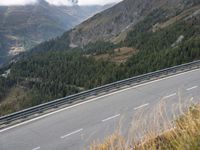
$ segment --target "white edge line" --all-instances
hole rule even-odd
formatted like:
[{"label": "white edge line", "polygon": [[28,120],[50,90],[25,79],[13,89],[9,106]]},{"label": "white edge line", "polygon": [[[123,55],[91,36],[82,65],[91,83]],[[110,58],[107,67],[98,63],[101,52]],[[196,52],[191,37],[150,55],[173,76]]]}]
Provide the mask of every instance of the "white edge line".
[{"label": "white edge line", "polygon": [[70,133],[60,137],[62,139],[63,139],[71,135],[73,135],[82,131],[84,129],[81,129],[74,131]]},{"label": "white edge line", "polygon": [[140,109],[149,105],[149,103],[145,103],[147,104],[144,104],[138,107],[134,108],[134,110],[136,110]]},{"label": "white edge line", "polygon": [[50,113],[34,118],[30,120],[25,121],[21,123],[14,125],[4,129],[0,130],[0,133],[4,132],[11,129],[15,128],[19,126],[24,125],[29,123],[46,117],[63,111],[78,106],[88,103],[95,101],[102,98],[107,97],[111,95],[113,95],[117,93],[119,93],[132,89],[146,85],[157,82],[168,79],[182,75],[191,73],[192,72],[196,72],[194,71],[200,70],[200,69],[197,69],[189,71],[174,75],[166,77],[167,78],[163,78],[155,80],[145,83],[141,84],[128,88],[124,89],[111,93],[105,95],[89,100],[88,100],[84,102],[79,103],[72,106],[67,107]]},{"label": "white edge line", "polygon": [[193,86],[193,87],[186,89],[188,91],[198,88],[198,86]]},{"label": "white edge line", "polygon": [[39,147],[41,146],[37,147],[31,150],[39,150],[41,148]]},{"label": "white edge line", "polygon": [[102,122],[106,122],[107,121],[115,118],[120,116],[120,114],[117,114],[117,115],[109,117],[103,120],[102,121]]},{"label": "white edge line", "polygon": [[178,94],[175,93],[171,94],[167,96],[164,97],[164,99],[166,99],[177,95]]}]

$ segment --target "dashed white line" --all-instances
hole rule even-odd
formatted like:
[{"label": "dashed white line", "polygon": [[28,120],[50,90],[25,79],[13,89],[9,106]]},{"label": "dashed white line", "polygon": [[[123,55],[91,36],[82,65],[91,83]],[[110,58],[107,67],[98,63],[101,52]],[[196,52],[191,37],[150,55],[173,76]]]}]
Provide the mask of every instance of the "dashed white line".
[{"label": "dashed white line", "polygon": [[40,148],[41,147],[37,147],[33,149],[31,150],[39,150]]},{"label": "dashed white line", "polygon": [[177,95],[178,94],[175,93],[171,94],[167,96],[164,97],[164,99],[166,99]]},{"label": "dashed white line", "polygon": [[120,116],[120,114],[118,114],[107,118],[103,120],[102,121],[102,122],[106,122],[107,121],[115,118]]},{"label": "dashed white line", "polygon": [[63,139],[69,136],[73,135],[82,131],[84,129],[81,129],[74,131],[70,133],[60,137],[62,139]]},{"label": "dashed white line", "polygon": [[186,89],[188,91],[198,88],[198,86],[193,86],[193,87]]},{"label": "dashed white line", "polygon": [[145,103],[147,104],[144,104],[133,109],[136,110],[140,109],[149,105],[149,103]]}]

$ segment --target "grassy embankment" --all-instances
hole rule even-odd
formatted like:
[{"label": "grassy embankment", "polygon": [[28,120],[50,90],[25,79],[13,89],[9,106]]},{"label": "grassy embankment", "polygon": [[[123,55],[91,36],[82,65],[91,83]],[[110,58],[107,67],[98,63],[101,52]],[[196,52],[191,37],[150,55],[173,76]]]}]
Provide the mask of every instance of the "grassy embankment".
[{"label": "grassy embankment", "polygon": [[[136,119],[138,123],[135,122],[129,133],[128,138],[121,135],[119,131],[118,131],[109,137],[106,138],[104,142],[100,144],[94,143],[91,145],[90,150],[199,150],[200,148],[200,104],[193,104],[184,111],[179,108],[179,111],[183,114],[175,117],[177,118],[172,121],[166,120],[167,116],[166,116],[164,108],[160,107],[153,119],[152,123],[147,123],[146,121],[147,128],[143,128],[145,123],[144,118],[140,116],[140,117]],[[138,138],[137,131],[142,131],[142,138]],[[158,131],[158,127],[159,129],[161,131]],[[143,121],[140,120],[143,119]]]}]

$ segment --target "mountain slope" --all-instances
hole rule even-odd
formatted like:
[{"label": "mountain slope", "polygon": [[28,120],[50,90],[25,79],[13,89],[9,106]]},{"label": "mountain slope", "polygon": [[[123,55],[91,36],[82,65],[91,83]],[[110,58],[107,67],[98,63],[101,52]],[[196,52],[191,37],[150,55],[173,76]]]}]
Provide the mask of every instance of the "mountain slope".
[{"label": "mountain slope", "polygon": [[[200,2],[197,0],[140,0],[142,1],[136,0],[125,0],[120,3],[102,12],[97,14],[93,17],[87,20],[66,33],[59,38],[49,42],[51,43],[51,47],[48,47],[49,43],[42,44],[42,50],[64,50],[70,47],[82,47],[90,43],[94,43],[100,41],[108,41],[114,43],[119,43],[126,39],[128,32],[132,30],[137,23],[141,22],[143,19],[154,11],[159,10],[157,16],[160,16],[152,22],[151,26],[153,26],[160,22],[164,22],[164,21],[174,17],[186,10],[190,8],[195,6],[199,6]],[[187,16],[195,11],[199,9],[199,7],[185,15]],[[61,41],[66,43],[62,46],[55,46],[60,45]],[[40,46],[34,49],[40,50]],[[52,44],[53,43],[58,43],[56,44]]]},{"label": "mountain slope", "polygon": [[24,51],[44,41],[60,35],[66,31],[70,29],[84,20],[90,17],[96,13],[107,8],[112,5],[100,6],[80,6],[76,5],[70,6],[59,6],[51,5],[44,1],[40,0],[37,4],[33,5],[19,6],[10,6],[8,7],[4,6],[0,6],[0,53],[2,57],[0,59],[0,64],[4,55],[6,59],[6,56],[12,56]]},{"label": "mountain slope", "polygon": [[176,16],[187,11],[189,12],[183,15],[186,17],[199,10],[199,6],[200,2],[197,0],[140,0],[142,1],[136,0],[125,0],[120,3],[102,12],[97,14],[93,17],[87,20],[64,34],[60,37],[50,41],[51,42],[46,42],[34,48],[33,50],[41,51],[40,50],[46,51],[51,50],[65,50],[70,48],[79,47],[83,47],[90,43],[94,43],[100,41],[106,41],[114,43],[119,43],[126,40],[127,35],[130,31],[134,29],[137,24],[145,19],[149,15],[154,14],[154,20],[150,19],[151,23],[152,24],[148,25],[148,21],[145,23],[148,28],[156,27],[158,24],[169,20],[169,22],[165,24],[165,27],[170,24],[170,19],[173,18],[176,22]]},{"label": "mountain slope", "polygon": [[74,28],[70,34],[70,39],[71,45],[73,45],[82,46],[88,44],[90,42],[94,42],[100,40],[105,40],[107,41],[112,39],[119,35],[120,33],[132,27],[140,21],[151,12],[156,9],[159,8],[165,11],[165,16],[162,16],[165,18],[170,17],[180,12],[186,8],[199,3],[199,1],[195,0],[141,0],[126,0],[109,9],[101,13],[96,15],[90,19],[81,24],[75,28]]}]

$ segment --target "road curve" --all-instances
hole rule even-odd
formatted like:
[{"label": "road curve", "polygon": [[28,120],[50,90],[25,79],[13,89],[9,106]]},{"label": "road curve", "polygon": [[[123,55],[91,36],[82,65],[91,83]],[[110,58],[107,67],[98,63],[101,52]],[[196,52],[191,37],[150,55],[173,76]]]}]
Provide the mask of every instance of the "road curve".
[{"label": "road curve", "polygon": [[161,99],[169,104],[166,106],[170,108],[173,104],[179,103],[178,98],[181,92],[182,100],[186,101],[190,100],[197,101],[199,100],[200,86],[200,69],[180,74],[134,87],[132,87],[95,99],[91,100],[88,102],[84,103],[52,113],[45,117],[34,120],[6,129],[0,131],[0,150],[77,150],[87,148],[90,142],[99,139],[100,142],[104,137],[113,133],[118,126],[119,122],[123,118],[126,129],[130,125],[133,115],[139,111],[146,109],[149,113]]}]

